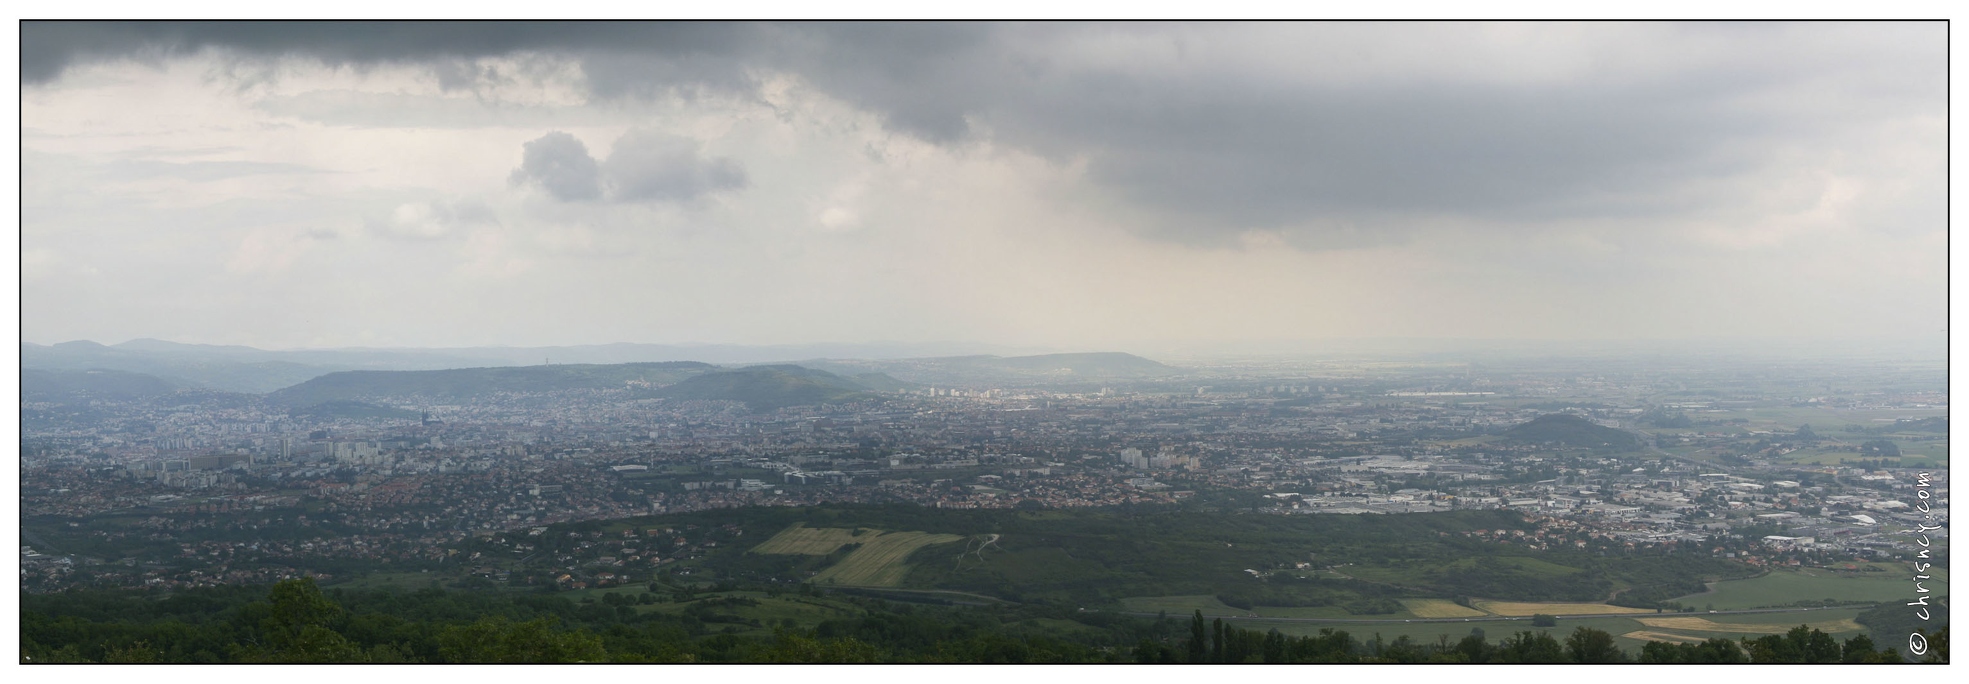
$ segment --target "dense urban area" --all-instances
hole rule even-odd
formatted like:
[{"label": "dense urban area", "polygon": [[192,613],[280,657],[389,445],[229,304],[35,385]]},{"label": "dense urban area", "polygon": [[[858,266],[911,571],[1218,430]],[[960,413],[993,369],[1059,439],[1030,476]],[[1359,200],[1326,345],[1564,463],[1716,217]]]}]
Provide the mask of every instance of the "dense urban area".
[{"label": "dense urban area", "polygon": [[[303,407],[270,395],[195,388],[116,393],[79,381],[25,394],[22,444],[23,592],[41,594],[86,588],[167,591],[263,585],[290,579],[355,588],[376,577],[430,578],[437,587],[581,592],[623,587],[669,596],[751,576],[710,562],[723,549],[758,547],[799,517],[760,524],[741,510],[915,506],[936,511],[1188,511],[1237,516],[1507,516],[1436,531],[1505,552],[1708,558],[1719,580],[1787,569],[1878,574],[1933,547],[1936,569],[1947,567],[1946,397],[1937,368],[1635,363],[1229,362],[1178,368],[1128,356],[1149,372],[1124,372],[1064,355],[1057,370],[951,380],[901,367],[859,376],[787,365],[688,369],[694,376],[673,385],[633,379],[602,387],[392,393],[382,384]],[[1241,571],[1251,577],[1374,579],[1343,555],[1315,553]],[[1703,587],[1684,578],[1654,587],[1621,580],[1603,605],[1690,612],[1699,606],[1676,598]],[[780,382],[741,384],[717,399],[665,390],[693,381],[751,374]],[[1431,615],[1367,591],[1335,616]],[[907,587],[921,581],[848,581],[817,567],[773,576],[819,586]],[[833,381],[846,389],[813,403],[789,403],[786,378]],[[1074,609],[1119,612],[1156,604],[1113,593],[1081,597]],[[1813,608],[1872,601],[1804,594]],[[967,541],[981,563],[998,533]]]}]

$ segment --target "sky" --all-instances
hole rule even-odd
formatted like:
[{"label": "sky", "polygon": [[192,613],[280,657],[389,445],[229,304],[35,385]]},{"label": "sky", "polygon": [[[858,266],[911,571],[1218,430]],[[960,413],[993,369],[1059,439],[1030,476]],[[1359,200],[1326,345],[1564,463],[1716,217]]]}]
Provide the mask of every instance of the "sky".
[{"label": "sky", "polygon": [[1365,338],[1567,340],[1939,339],[1946,322],[1946,26],[1939,23],[943,23],[939,24],[605,23],[25,23],[21,27],[21,323],[24,342],[158,340],[271,347],[962,341],[1075,350],[1207,349]]}]

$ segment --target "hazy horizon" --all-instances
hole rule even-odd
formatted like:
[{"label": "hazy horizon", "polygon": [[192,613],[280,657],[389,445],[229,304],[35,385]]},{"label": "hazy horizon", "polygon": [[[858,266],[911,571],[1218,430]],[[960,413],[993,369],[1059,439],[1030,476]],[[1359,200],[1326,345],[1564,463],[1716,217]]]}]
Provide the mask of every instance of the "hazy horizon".
[{"label": "hazy horizon", "polygon": [[155,339],[269,349],[534,347],[621,344],[779,346],[965,346],[1206,356],[1421,340],[1434,344],[1867,349],[1868,345],[1946,353],[1946,25],[1941,23],[953,23],[937,24],[599,23],[27,23],[22,24],[22,341]]},{"label": "hazy horizon", "polygon": [[[1792,339],[1762,338],[1648,339],[1371,338],[1338,338],[1292,341],[1250,341],[1205,347],[1123,344],[1107,347],[1018,346],[956,341],[902,342],[893,340],[839,341],[770,345],[699,342],[658,343],[642,342],[524,345],[276,347],[134,338],[111,343],[97,340],[23,341],[44,347],[83,341],[113,348],[129,343],[150,342],[217,348],[242,347],[265,352],[441,352],[632,347],[739,352],[742,357],[790,361],[827,358],[895,359],[971,355],[1011,356],[1118,352],[1156,358],[1190,360],[1358,358],[1409,358],[1423,356],[1547,355],[1561,358],[1632,354],[1675,358],[1713,356],[1774,359],[1894,357],[1919,361],[1946,360],[1945,340],[1844,338]],[[771,353],[782,349],[791,356],[773,357]]]}]

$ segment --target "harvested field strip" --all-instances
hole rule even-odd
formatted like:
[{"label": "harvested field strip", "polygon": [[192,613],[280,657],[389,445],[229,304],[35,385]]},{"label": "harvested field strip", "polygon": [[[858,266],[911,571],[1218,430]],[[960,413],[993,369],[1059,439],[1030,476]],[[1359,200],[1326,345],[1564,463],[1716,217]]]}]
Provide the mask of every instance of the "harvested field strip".
[{"label": "harvested field strip", "polygon": [[1401,603],[1415,616],[1423,618],[1452,618],[1484,616],[1484,612],[1460,605],[1446,599],[1399,599]]},{"label": "harvested field strip", "polygon": [[962,536],[919,532],[895,532],[880,535],[862,542],[862,546],[837,563],[815,576],[812,581],[818,584],[881,587],[899,586],[909,570],[906,560],[916,549],[927,545],[960,541]]},{"label": "harvested field strip", "polygon": [[1529,616],[1537,614],[1556,615],[1581,615],[1627,613],[1654,613],[1654,609],[1633,608],[1591,603],[1540,603],[1485,601],[1472,601],[1475,607],[1500,616]]},{"label": "harvested field strip", "polygon": [[844,545],[854,543],[867,543],[882,533],[878,530],[864,530],[860,536],[855,536],[855,530],[839,528],[806,528],[803,523],[796,523],[753,549],[753,553],[785,555],[813,555],[824,556],[832,553]]},{"label": "harvested field strip", "polygon": [[[1698,617],[1665,617],[1661,618],[1634,618],[1648,627],[1694,631],[1757,634],[1783,634],[1801,623],[1721,623]],[[1828,633],[1856,631],[1865,629],[1851,619],[1804,624]]]},{"label": "harvested field strip", "polygon": [[1637,640],[1663,642],[1675,644],[1684,643],[1701,643],[1707,639],[1700,637],[1653,631],[1637,630],[1621,635],[1624,637]]}]

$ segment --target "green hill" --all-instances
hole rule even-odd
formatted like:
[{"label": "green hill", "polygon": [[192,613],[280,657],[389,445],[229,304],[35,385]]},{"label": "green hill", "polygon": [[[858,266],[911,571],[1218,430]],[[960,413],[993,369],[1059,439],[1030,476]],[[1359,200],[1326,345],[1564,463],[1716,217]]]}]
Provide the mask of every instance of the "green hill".
[{"label": "green hill", "polygon": [[1583,417],[1571,414],[1547,414],[1511,428],[1503,434],[1504,440],[1524,444],[1554,444],[1565,447],[1635,451],[1645,446],[1640,437],[1625,431],[1598,425]]},{"label": "green hill", "polygon": [[849,401],[865,398],[873,387],[828,372],[791,365],[771,365],[707,373],[684,380],[659,391],[662,396],[687,400],[727,400],[744,402],[752,410],[771,410],[788,406]]},{"label": "green hill", "polygon": [[417,371],[350,371],[327,374],[267,395],[271,402],[288,406],[310,406],[331,401],[348,401],[377,397],[469,398],[503,392],[540,392],[577,389],[622,388],[636,382],[654,386],[668,385],[718,369],[715,365],[693,362],[615,364],[574,364]]}]

